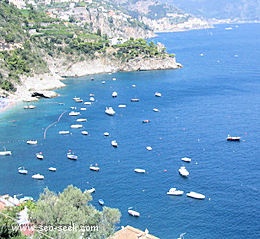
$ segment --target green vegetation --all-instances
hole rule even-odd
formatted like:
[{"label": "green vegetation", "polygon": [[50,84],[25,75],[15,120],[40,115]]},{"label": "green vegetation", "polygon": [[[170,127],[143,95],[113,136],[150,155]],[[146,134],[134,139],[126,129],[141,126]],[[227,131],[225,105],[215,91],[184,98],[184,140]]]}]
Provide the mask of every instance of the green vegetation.
[{"label": "green vegetation", "polygon": [[[43,194],[41,194],[35,208],[31,212],[30,218],[38,230],[37,231],[34,238],[44,238],[41,233],[43,233],[54,238],[71,239],[77,239],[81,236],[84,238],[89,238],[98,239],[107,238],[115,231],[115,224],[119,222],[120,214],[119,210],[106,207],[103,207],[103,211],[98,211],[89,203],[92,199],[91,195],[87,192],[83,192],[79,189],[70,185],[61,193],[57,194],[47,189],[45,189]],[[48,226],[45,231],[43,225],[50,226],[48,231]],[[74,228],[70,231],[67,227]]]}]

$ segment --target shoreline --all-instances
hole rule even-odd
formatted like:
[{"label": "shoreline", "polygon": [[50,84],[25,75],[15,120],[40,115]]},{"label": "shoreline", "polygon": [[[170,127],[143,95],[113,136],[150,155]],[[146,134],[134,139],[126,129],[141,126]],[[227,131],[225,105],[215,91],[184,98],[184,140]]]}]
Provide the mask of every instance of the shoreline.
[{"label": "shoreline", "polygon": [[54,91],[67,85],[61,81],[70,78],[99,74],[108,73],[123,72],[146,71],[158,70],[177,69],[182,68],[181,64],[176,62],[176,58],[169,57],[165,59],[156,58],[144,59],[135,59],[123,64],[116,61],[111,64],[111,60],[107,58],[97,58],[96,60],[70,63],[66,62],[62,59],[49,59],[48,62],[50,73],[38,74],[29,77],[25,76],[20,76],[21,83],[17,86],[17,92],[8,95],[2,102],[0,100],[0,114],[8,110],[17,104],[23,102],[31,102],[40,100],[36,97],[32,97],[32,93],[37,92],[49,98],[53,98],[59,95]]}]

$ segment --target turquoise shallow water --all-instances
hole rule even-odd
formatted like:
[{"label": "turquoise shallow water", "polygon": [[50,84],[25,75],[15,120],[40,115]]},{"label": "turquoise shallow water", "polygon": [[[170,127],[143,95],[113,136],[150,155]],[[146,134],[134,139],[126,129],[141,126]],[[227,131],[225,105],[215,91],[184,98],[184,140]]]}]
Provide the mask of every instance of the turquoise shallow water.
[{"label": "turquoise shallow water", "polygon": [[[182,233],[186,232],[185,238],[256,238],[260,237],[259,226],[259,144],[259,78],[260,74],[259,63],[260,50],[259,45],[259,24],[232,25],[232,31],[225,31],[225,25],[220,25],[213,29],[185,32],[160,34],[154,40],[165,44],[169,52],[176,53],[178,61],[184,65],[184,69],[174,70],[123,73],[96,75],[93,82],[91,76],[66,80],[67,87],[59,90],[60,97],[53,99],[44,99],[36,103],[37,108],[33,110],[25,110],[20,106],[1,114],[0,127],[0,147],[5,147],[13,152],[12,156],[0,158],[0,193],[31,195],[36,199],[46,186],[55,191],[61,191],[70,183],[84,190],[96,187],[92,202],[99,210],[98,199],[103,198],[107,206],[119,208],[122,213],[120,225],[131,225],[141,229],[148,228],[151,233],[161,238],[169,239],[176,238]],[[70,129],[70,125],[75,123],[77,117],[68,116],[71,106],[86,107],[87,111],[81,111],[81,117],[88,119],[83,124],[83,129],[89,132],[88,136],[81,135],[81,129]],[[171,186],[186,191],[196,191],[205,194],[206,200],[200,201],[185,197],[172,197],[165,194]],[[179,177],[178,168],[184,164],[180,158],[185,156],[192,157],[192,162],[186,166],[191,175],[186,179]],[[76,102],[71,99],[76,95],[88,102],[90,93],[95,94],[95,101],[90,107]],[[142,213],[139,218],[133,218],[126,213],[129,206]],[[242,136],[240,143],[225,141],[227,134]],[[65,155],[70,148],[80,158],[76,161],[68,160]],[[113,106],[117,114],[112,117],[105,115],[104,111],[106,106]],[[29,171],[28,175],[18,175],[17,168],[23,164]],[[44,181],[35,181],[30,177],[35,173],[41,173],[45,175]],[[97,173],[89,170],[89,164],[99,164],[101,170]],[[34,146],[25,144],[27,139],[38,139],[38,145]],[[134,173],[134,168],[145,168],[147,173],[143,175]],[[43,151],[45,158],[41,161],[36,159],[35,152]],[[109,142],[115,138],[120,146],[116,150]],[[71,135],[58,135],[59,130],[71,130]],[[57,173],[47,171],[50,166],[57,167]],[[118,91],[118,98],[110,97],[113,91]],[[156,91],[162,92],[162,97],[154,97]],[[131,102],[130,98],[139,98],[140,102]],[[105,131],[111,132],[109,137],[102,136]],[[118,108],[118,104],[126,104],[127,108]],[[145,119],[150,119],[149,125],[141,122]],[[147,145],[152,146],[152,151],[145,150]],[[161,112],[154,112],[152,108],[158,108]],[[61,115],[60,121],[55,123]]]}]

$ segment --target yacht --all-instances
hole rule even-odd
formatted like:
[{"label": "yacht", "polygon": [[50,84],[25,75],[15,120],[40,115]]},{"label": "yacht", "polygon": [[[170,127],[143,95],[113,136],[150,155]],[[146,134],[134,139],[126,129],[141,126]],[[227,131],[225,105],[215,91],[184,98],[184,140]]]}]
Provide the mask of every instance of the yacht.
[{"label": "yacht", "polygon": [[228,135],[226,139],[228,140],[226,141],[240,141],[240,137],[236,136],[232,136]]},{"label": "yacht", "polygon": [[203,195],[203,194],[191,191],[192,192],[187,193],[186,195],[189,197],[197,199],[205,199],[205,195]]},{"label": "yacht", "polygon": [[179,172],[181,176],[186,177],[190,174],[189,173],[187,169],[183,166],[182,165],[179,169]]},{"label": "yacht", "polygon": [[180,159],[183,161],[186,162],[191,162],[191,158],[185,157],[184,157]]},{"label": "yacht", "polygon": [[18,173],[23,174],[27,174],[28,172],[29,171],[24,168],[26,167],[19,167],[18,169]]},{"label": "yacht", "polygon": [[82,128],[84,126],[81,124],[74,124],[70,126],[71,128],[75,129]]},{"label": "yacht", "polygon": [[131,102],[139,102],[141,100],[137,98],[133,98],[132,97]]},{"label": "yacht", "polygon": [[4,147],[4,151],[0,151],[0,156],[8,156],[12,155],[12,152],[11,151],[7,151]]},{"label": "yacht", "polygon": [[54,172],[56,172],[57,169],[54,167],[49,167],[48,170]]},{"label": "yacht", "polygon": [[159,109],[155,108],[153,108],[154,113],[155,112],[159,112]]},{"label": "yacht", "polygon": [[175,188],[170,188],[168,192],[167,191],[167,195],[173,195],[178,196],[183,195],[184,191],[180,190],[178,190]]},{"label": "yacht", "polygon": [[109,136],[109,132],[104,132],[104,136]]},{"label": "yacht", "polygon": [[42,152],[38,152],[40,153],[36,153],[36,157],[41,160],[45,157],[43,156]]},{"label": "yacht", "polygon": [[146,148],[149,152],[150,150],[151,152],[152,148],[151,146],[147,146]]},{"label": "yacht", "polygon": [[84,135],[88,135],[88,131],[84,131],[86,130],[80,132],[82,133],[80,134]]},{"label": "yacht", "polygon": [[71,132],[69,131],[61,130],[63,131],[59,131],[59,134],[62,135],[69,134]]},{"label": "yacht", "polygon": [[116,140],[112,140],[111,143],[112,146],[114,147],[118,147],[118,144]]},{"label": "yacht", "polygon": [[145,169],[137,168],[133,170],[135,171],[133,172],[140,173],[145,173],[147,171]]},{"label": "yacht", "polygon": [[113,93],[112,91],[112,97],[114,98],[118,96],[118,94],[115,90]]},{"label": "yacht", "polygon": [[85,118],[79,118],[75,121],[80,122],[86,122],[88,120]]},{"label": "yacht", "polygon": [[28,139],[27,144],[33,145],[36,145],[37,144],[37,140],[29,140]]},{"label": "yacht", "polygon": [[31,177],[34,179],[36,179],[40,180],[44,179],[44,176],[38,173],[39,174],[35,174]]},{"label": "yacht", "polygon": [[76,116],[80,115],[80,112],[76,111],[71,111],[69,114],[69,116]]},{"label": "yacht", "polygon": [[154,96],[155,95],[157,97],[161,97],[163,95],[159,92],[155,92]]},{"label": "yacht", "polygon": [[99,171],[101,169],[97,166],[92,166],[92,164],[89,168],[90,170],[95,171]]},{"label": "yacht", "polygon": [[78,158],[78,156],[74,154],[70,151],[67,153],[67,158],[73,160],[77,160]]},{"label": "yacht", "polygon": [[91,189],[86,190],[89,194],[90,192],[90,194],[95,192],[95,188],[93,186]]},{"label": "yacht", "polygon": [[98,202],[102,207],[104,204],[104,200],[103,199],[99,199]]},{"label": "yacht", "polygon": [[130,209],[128,209],[129,216],[130,215],[135,217],[139,217],[140,215],[140,213],[134,210]]},{"label": "yacht", "polygon": [[116,113],[112,107],[106,107],[105,113],[111,116],[112,116]]}]

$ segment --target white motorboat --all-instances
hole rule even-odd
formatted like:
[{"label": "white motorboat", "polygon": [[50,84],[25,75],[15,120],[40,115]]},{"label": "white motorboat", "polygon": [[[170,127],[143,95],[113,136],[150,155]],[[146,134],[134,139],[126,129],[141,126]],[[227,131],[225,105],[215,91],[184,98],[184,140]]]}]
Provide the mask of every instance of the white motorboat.
[{"label": "white motorboat", "polygon": [[178,190],[175,188],[170,188],[168,192],[167,191],[167,195],[173,195],[178,196],[183,195],[184,191],[180,190]]},{"label": "white motorboat", "polygon": [[152,148],[151,146],[147,146],[146,148],[149,152],[150,150],[151,152]]},{"label": "white motorboat", "polygon": [[112,146],[114,147],[118,147],[118,144],[116,140],[112,140],[111,143]]},{"label": "white motorboat", "polygon": [[18,169],[18,173],[23,174],[27,174],[28,172],[29,171],[24,168],[26,167],[19,167]]},{"label": "white motorboat", "polygon": [[29,140],[25,142],[28,144],[31,145],[36,145],[38,143],[37,140]]},{"label": "white motorboat", "polygon": [[109,136],[110,135],[109,132],[104,132],[104,136]]},{"label": "white motorboat", "polygon": [[112,107],[106,107],[105,113],[111,116],[115,115],[115,113],[116,113]]},{"label": "white motorboat", "polygon": [[140,215],[140,213],[134,210],[130,209],[128,209],[128,214],[135,217],[139,217]]},{"label": "white motorboat", "polygon": [[232,136],[228,135],[226,139],[228,140],[226,141],[240,141],[241,137],[237,136]]},{"label": "white motorboat", "polygon": [[132,97],[131,102],[139,102],[141,100],[137,98],[133,98]]},{"label": "white motorboat", "polygon": [[11,151],[7,151],[4,147],[4,151],[0,151],[0,156],[8,156],[12,155],[12,152]]},{"label": "white motorboat", "polygon": [[150,120],[146,119],[141,122],[143,123],[150,123]]},{"label": "white motorboat", "polygon": [[159,112],[159,109],[155,108],[153,108],[154,113],[155,112]]},{"label": "white motorboat", "polygon": [[78,158],[78,156],[74,154],[70,151],[67,153],[67,158],[73,160],[77,160]]},{"label": "white motorboat", "polygon": [[94,187],[91,188],[87,190],[85,190],[89,193],[94,193],[96,191]]},{"label": "white motorboat", "polygon": [[115,90],[113,93],[112,91],[112,97],[114,98],[118,96],[118,94]]},{"label": "white motorboat", "polygon": [[34,105],[27,105],[23,107],[25,108],[23,109],[33,109],[37,107]]},{"label": "white motorboat", "polygon": [[126,108],[126,105],[124,104],[120,104],[119,103],[118,108]]},{"label": "white motorboat", "polygon": [[191,162],[191,158],[185,157],[184,157],[180,159],[183,161],[186,162]]},{"label": "white motorboat", "polygon": [[161,97],[163,95],[159,92],[155,92],[154,96],[155,95],[157,97]]},{"label": "white motorboat", "polygon": [[75,121],[80,122],[86,122],[88,120],[85,118],[79,118]]},{"label": "white motorboat", "polygon": [[61,135],[65,135],[70,133],[70,131],[64,131],[66,130],[63,131],[59,131],[60,136]]},{"label": "white motorboat", "polygon": [[80,115],[80,112],[76,111],[71,111],[70,113],[69,111],[69,116],[76,116]]},{"label": "white motorboat", "polygon": [[86,130],[80,132],[82,133],[80,134],[84,135],[88,135],[88,131],[84,131]]},{"label": "white motorboat", "polygon": [[79,103],[83,102],[83,99],[79,98],[78,98],[74,100],[75,102]]},{"label": "white motorboat", "polygon": [[99,171],[101,169],[97,166],[92,166],[92,164],[89,168],[90,170],[95,171]]},{"label": "white motorboat", "polygon": [[36,153],[36,157],[41,160],[45,157],[43,156],[42,152],[38,152],[40,153]]},{"label": "white motorboat", "polygon": [[186,195],[189,197],[197,199],[205,199],[205,195],[203,195],[203,194],[191,191],[192,192],[187,193]]},{"label": "white motorboat", "polygon": [[83,103],[86,105],[91,105],[93,103],[91,102],[87,102],[89,101]]},{"label": "white motorboat", "polygon": [[81,107],[80,110],[82,111],[86,111],[88,109],[85,107]]},{"label": "white motorboat", "polygon": [[107,82],[105,81],[100,82],[103,84],[104,84]]},{"label": "white motorboat", "polygon": [[42,180],[44,179],[44,176],[38,173],[39,174],[34,174],[32,177],[33,179]]},{"label": "white motorboat", "polygon": [[186,177],[190,174],[189,173],[187,169],[183,166],[182,165],[179,169],[179,172],[181,176]]},{"label": "white motorboat", "polygon": [[140,173],[145,173],[147,171],[145,169],[137,168],[133,170],[135,171],[133,172]]},{"label": "white motorboat", "polygon": [[52,172],[56,172],[57,169],[54,167],[49,167],[48,170]]},{"label": "white motorboat", "polygon": [[95,99],[92,95],[89,99],[89,101],[94,102],[95,100]]},{"label": "white motorboat", "polygon": [[84,126],[80,124],[74,124],[70,126],[71,128],[75,129],[82,128]]},{"label": "white motorboat", "polygon": [[103,199],[99,199],[98,202],[102,207],[104,204],[104,200]]}]

